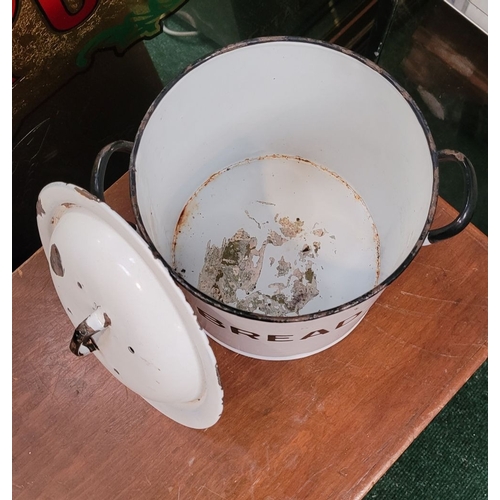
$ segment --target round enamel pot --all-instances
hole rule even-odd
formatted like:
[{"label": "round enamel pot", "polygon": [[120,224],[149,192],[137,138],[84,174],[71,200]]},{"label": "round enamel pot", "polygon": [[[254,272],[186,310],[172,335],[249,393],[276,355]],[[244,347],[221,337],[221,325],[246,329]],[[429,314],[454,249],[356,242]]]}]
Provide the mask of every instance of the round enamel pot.
[{"label": "round enamel pot", "polygon": [[[103,149],[96,160],[91,191],[103,200],[104,171],[110,155],[116,151],[130,151],[130,192],[140,235],[163,263],[193,309],[199,324],[213,339],[232,350],[251,357],[273,360],[295,359],[317,353],[337,343],[356,327],[385,288],[408,267],[422,246],[452,237],[469,224],[478,195],[473,166],[463,154],[451,150],[437,151],[424,117],[408,93],[377,65],[341,47],[308,39],[290,38],[264,38],[232,45],[189,67],[157,97],[142,121],[134,143],[119,141]],[[467,202],[458,217],[447,226],[431,230],[438,194],[438,162],[453,161],[464,171]]]}]

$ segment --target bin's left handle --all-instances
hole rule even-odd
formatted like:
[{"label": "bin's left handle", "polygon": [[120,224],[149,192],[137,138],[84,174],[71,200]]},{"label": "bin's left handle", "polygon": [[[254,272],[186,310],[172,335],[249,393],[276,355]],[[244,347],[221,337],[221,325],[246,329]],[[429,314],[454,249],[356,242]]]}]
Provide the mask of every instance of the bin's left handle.
[{"label": "bin's left handle", "polygon": [[90,190],[92,194],[100,199],[100,200],[105,201],[104,196],[104,180],[107,166],[109,159],[114,152],[122,152],[131,153],[133,148],[133,142],[123,140],[119,140],[109,144],[103,148],[101,150],[98,154],[94,163],[91,175],[91,181]]}]

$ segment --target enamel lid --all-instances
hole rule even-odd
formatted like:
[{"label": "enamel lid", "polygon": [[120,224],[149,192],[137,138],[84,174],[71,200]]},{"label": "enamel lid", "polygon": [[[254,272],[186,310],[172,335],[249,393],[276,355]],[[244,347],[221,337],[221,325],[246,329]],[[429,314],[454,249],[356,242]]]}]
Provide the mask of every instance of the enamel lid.
[{"label": "enamel lid", "polygon": [[70,184],[52,182],[41,191],[37,205],[37,222],[40,235],[56,291],[65,310],[76,329],[72,342],[72,351],[77,338],[86,340],[77,350],[80,356],[92,352],[111,374],[161,412],[175,421],[192,428],[206,428],[216,423],[221,415],[223,393],[219,379],[216,361],[205,334],[198,324],[192,309],[160,260],[156,259],[143,239],[111,208],[83,189]]}]

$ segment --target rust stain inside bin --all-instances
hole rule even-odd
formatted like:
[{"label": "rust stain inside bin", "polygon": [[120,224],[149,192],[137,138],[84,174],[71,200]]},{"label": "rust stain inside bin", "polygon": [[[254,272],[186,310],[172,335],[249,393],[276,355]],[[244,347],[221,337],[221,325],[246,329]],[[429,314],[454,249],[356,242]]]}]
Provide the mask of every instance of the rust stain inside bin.
[{"label": "rust stain inside bin", "polygon": [[[195,191],[183,208],[178,219],[172,242],[172,267],[200,291],[216,300],[240,310],[271,316],[298,316],[308,304],[321,295],[326,280],[330,278],[323,269],[323,262],[338,258],[336,248],[341,246],[343,239],[341,232],[311,217],[300,214],[300,198],[295,191],[288,196],[297,198],[297,213],[284,210],[273,196],[273,192],[266,197],[257,192],[251,202],[240,206],[228,206],[226,216],[219,217],[215,223],[218,227],[228,225],[222,237],[213,235],[208,220],[205,226],[198,223],[200,219],[209,219],[211,210],[201,201],[204,190],[209,189],[227,173],[234,171],[236,167],[251,168],[256,162],[271,161],[292,162],[295,166],[316,171],[316,175],[328,174],[333,183],[340,184],[354,203],[363,206],[371,229],[370,233],[371,249],[373,273],[371,287],[378,284],[380,273],[380,247],[377,230],[361,198],[346,181],[326,168],[300,157],[275,154],[245,160],[213,174]],[[204,253],[194,272],[192,264],[184,260],[182,253],[186,246],[204,247]],[[236,212],[241,212],[241,224],[235,225],[228,221]],[[235,186],[231,190],[249,191],[251,186]],[[179,249],[179,241],[188,234],[191,240],[184,239],[184,246]],[[219,195],[213,203],[225,203],[224,197]],[[323,212],[328,212],[329,207],[326,200]],[[323,302],[328,303],[329,297],[324,297]],[[334,285],[341,287],[343,283]]]}]

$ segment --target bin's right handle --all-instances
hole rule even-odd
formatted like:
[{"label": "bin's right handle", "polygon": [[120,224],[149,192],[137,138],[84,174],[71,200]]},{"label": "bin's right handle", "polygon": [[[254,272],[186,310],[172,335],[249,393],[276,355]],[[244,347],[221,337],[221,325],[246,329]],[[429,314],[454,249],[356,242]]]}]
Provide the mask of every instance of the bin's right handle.
[{"label": "bin's right handle", "polygon": [[427,243],[433,243],[447,239],[460,233],[470,222],[477,204],[478,192],[476,175],[472,164],[464,154],[456,151],[446,149],[438,152],[438,161],[441,163],[451,161],[459,164],[462,168],[465,181],[466,197],[465,206],[454,221],[440,228],[430,230],[427,237]]},{"label": "bin's right handle", "polygon": [[107,166],[109,159],[114,152],[125,152],[132,153],[133,142],[123,140],[119,140],[109,144],[101,149],[96,158],[91,175],[90,192],[104,202],[104,180]]}]

